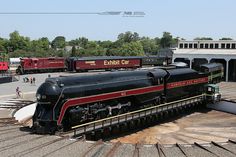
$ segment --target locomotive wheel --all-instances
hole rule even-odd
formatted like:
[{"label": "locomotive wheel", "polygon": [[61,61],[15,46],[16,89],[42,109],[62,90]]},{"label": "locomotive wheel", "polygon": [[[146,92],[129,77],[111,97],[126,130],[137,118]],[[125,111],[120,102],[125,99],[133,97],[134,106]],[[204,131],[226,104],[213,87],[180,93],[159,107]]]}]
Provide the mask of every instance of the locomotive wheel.
[{"label": "locomotive wheel", "polygon": [[97,120],[102,119],[107,117],[108,113],[104,112],[99,112],[101,113],[96,114],[94,120]]}]

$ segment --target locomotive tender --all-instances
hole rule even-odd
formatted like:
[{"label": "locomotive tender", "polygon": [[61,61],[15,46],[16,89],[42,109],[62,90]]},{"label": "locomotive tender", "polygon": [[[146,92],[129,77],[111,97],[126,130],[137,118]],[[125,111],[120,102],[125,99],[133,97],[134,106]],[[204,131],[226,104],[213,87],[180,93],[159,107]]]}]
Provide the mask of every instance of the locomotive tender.
[{"label": "locomotive tender", "polygon": [[[70,76],[64,77],[48,78],[39,88],[36,95],[38,103],[33,118],[33,128],[39,133],[54,133],[57,129],[62,129],[66,130],[75,125],[127,112],[137,110],[151,104],[156,105],[166,102],[169,102],[202,94],[206,92],[206,86],[208,83],[208,74],[200,73],[194,70],[186,68],[182,68],[180,69],[163,69],[141,70],[130,71],[114,72],[103,74],[97,74],[90,76]],[[213,96],[212,99],[217,98]]]}]

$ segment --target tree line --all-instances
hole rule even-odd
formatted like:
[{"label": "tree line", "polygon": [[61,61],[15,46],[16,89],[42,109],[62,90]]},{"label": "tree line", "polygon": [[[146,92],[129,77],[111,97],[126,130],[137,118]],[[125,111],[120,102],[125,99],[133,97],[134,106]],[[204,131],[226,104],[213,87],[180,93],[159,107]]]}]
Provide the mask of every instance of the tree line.
[{"label": "tree line", "polygon": [[[28,37],[20,35],[18,31],[15,31],[9,34],[9,39],[5,39],[0,37],[0,52],[6,52],[9,57],[57,57],[80,56],[80,57],[87,56],[133,56],[152,55],[156,55],[160,50],[176,46],[179,39],[179,37],[174,37],[168,32],[163,32],[162,37],[148,38],[150,37],[142,37],[136,32],[129,32],[121,33],[117,36],[117,40],[113,41],[108,40],[104,41],[99,40],[97,41],[90,40],[85,37],[81,37],[68,41],[67,42],[65,36],[56,36],[51,42],[47,37],[43,37],[36,40],[32,40]],[[198,37],[193,40],[212,40],[212,38],[208,37]],[[225,37],[219,40],[233,40]],[[181,40],[185,40],[182,37]],[[67,49],[69,46],[69,50]]]},{"label": "tree line", "polygon": [[[48,56],[54,57],[83,56],[141,56],[146,54],[149,55],[156,55],[160,49],[168,48],[172,46],[177,44],[178,37],[174,38],[169,32],[163,32],[163,36],[160,38],[158,37],[154,38],[144,37],[140,37],[138,33],[129,31],[124,33],[120,33],[117,37],[117,41],[109,41],[111,40],[103,41],[100,40],[96,41],[92,41],[85,37],[81,37],[68,41],[67,42],[65,36],[56,36],[51,42],[47,37],[43,37],[36,40],[32,40],[28,37],[20,35],[18,31],[15,31],[9,34],[9,39],[1,38],[0,36],[0,52],[6,52],[9,57],[50,57]],[[69,50],[66,49],[69,48]]]}]

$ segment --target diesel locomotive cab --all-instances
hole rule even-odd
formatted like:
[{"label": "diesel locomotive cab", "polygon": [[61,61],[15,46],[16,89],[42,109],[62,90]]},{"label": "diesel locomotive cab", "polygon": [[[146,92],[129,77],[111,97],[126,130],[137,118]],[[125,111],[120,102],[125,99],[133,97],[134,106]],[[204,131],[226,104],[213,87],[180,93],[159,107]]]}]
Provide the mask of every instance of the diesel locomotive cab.
[{"label": "diesel locomotive cab", "polygon": [[221,95],[219,91],[219,86],[215,84],[208,84],[205,86],[206,94],[206,101],[213,103],[219,102],[221,99]]}]

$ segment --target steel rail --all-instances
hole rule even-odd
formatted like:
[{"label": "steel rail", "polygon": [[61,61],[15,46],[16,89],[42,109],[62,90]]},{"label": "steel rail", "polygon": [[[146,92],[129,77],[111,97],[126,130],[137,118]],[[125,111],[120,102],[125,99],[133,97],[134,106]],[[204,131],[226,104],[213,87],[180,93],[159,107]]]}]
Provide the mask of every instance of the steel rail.
[{"label": "steel rail", "polygon": [[24,156],[33,152],[41,149],[55,143],[63,140],[69,137],[70,136],[66,137],[65,135],[65,137],[52,140],[53,141],[49,141],[47,142],[33,147],[22,151],[20,152],[18,152],[14,154],[9,156],[10,157],[20,156]]},{"label": "steel rail", "polygon": [[176,143],[176,145],[179,149],[184,155],[186,157],[188,157],[187,153],[180,144]]},{"label": "steel rail", "polygon": [[103,141],[101,140],[98,141],[93,144],[93,145],[89,147],[87,151],[82,154],[81,157],[86,157],[88,154],[90,152],[96,147],[99,145],[103,144]]},{"label": "steel rail", "polygon": [[221,145],[213,141],[211,143],[216,146],[229,152],[235,155],[236,155],[236,153],[232,151]]},{"label": "steel rail", "polygon": [[121,144],[121,142],[119,141],[117,142],[116,142],[105,156],[106,157],[110,157],[114,156],[115,153],[118,148]]},{"label": "steel rail", "polygon": [[155,145],[157,149],[158,153],[158,157],[162,157],[162,156],[166,157],[166,155],[163,149],[161,144],[157,142]]},{"label": "steel rail", "polygon": [[212,151],[201,145],[196,142],[194,142],[194,146],[195,145],[200,148],[218,157],[222,157],[221,156]]}]

